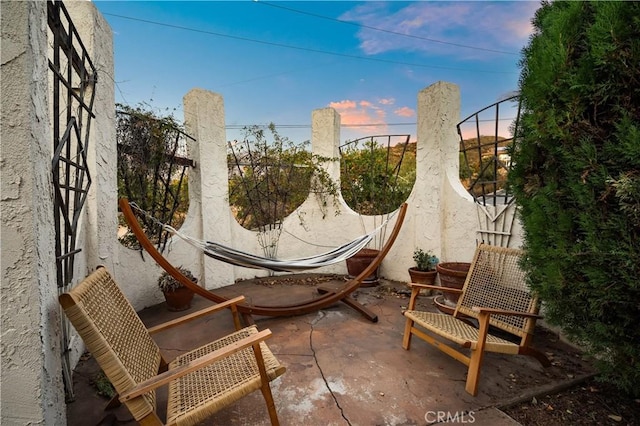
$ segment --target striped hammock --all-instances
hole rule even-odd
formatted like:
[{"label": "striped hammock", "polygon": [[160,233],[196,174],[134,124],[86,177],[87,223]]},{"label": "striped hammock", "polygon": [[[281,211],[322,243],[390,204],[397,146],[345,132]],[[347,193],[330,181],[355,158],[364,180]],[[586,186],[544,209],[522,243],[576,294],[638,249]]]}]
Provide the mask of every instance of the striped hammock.
[{"label": "striped hammock", "polygon": [[199,240],[183,233],[168,225],[162,224],[163,229],[180,238],[194,247],[204,252],[207,256],[233,265],[257,269],[265,269],[280,272],[296,272],[323,267],[343,261],[351,257],[367,245],[380,230],[388,223],[388,218],[384,223],[372,231],[336,248],[323,253],[312,256],[285,260],[262,257],[231,248],[214,242]]}]

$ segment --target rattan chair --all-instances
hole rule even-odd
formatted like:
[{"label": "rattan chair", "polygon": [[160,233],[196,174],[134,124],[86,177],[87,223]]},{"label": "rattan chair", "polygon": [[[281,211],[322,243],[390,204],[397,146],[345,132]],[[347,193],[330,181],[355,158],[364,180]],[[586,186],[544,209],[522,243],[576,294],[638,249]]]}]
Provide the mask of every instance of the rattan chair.
[{"label": "rattan chair", "polygon": [[[118,393],[120,401],[124,403],[138,423],[148,425],[163,424],[156,408],[156,389],[168,384],[168,402],[166,412],[166,424],[175,425],[195,424],[204,420],[217,411],[259,388],[263,392],[272,424],[279,424],[269,382],[284,373],[285,369],[277,360],[264,342],[272,333],[268,330],[258,331],[255,326],[242,328],[236,305],[244,300],[242,296],[152,328],[146,328],[105,267],[99,268],[72,290],[60,296],[60,302],[69,319]],[[150,335],[186,322],[229,307],[233,315],[236,331],[220,339],[178,357],[168,364]]]},{"label": "rattan chair", "polygon": [[[412,335],[419,337],[459,361],[468,366],[466,385],[466,391],[472,395],[477,395],[480,370],[485,351],[507,354],[523,354],[532,356],[539,360],[544,367],[550,366],[550,362],[545,355],[530,346],[538,313],[539,306],[537,298],[529,291],[523,271],[518,266],[523,253],[520,249],[504,248],[481,244],[477,249],[464,285],[462,289],[449,289],[438,286],[411,284],[412,292],[408,308],[404,313],[406,320],[403,342],[403,348],[409,351]],[[433,289],[461,294],[453,315],[415,310],[417,298],[421,289]],[[516,338],[509,340],[489,333],[489,326],[508,332]],[[470,356],[442,341],[452,342],[470,350]],[[473,319],[477,320],[478,328],[473,323]]]}]

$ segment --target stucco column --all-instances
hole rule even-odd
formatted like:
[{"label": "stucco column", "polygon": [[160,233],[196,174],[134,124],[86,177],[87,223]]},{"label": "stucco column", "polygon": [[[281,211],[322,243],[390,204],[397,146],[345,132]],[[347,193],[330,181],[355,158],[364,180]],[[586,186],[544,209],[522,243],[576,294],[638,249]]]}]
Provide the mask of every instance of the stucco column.
[{"label": "stucco column", "polygon": [[1,88],[2,92],[1,119],[1,149],[0,162],[2,239],[1,246],[2,257],[0,349],[2,394],[0,411],[2,424],[29,424],[66,425],[63,382],[61,374],[59,324],[55,262],[53,211],[51,182],[52,135],[49,127],[47,41],[47,2],[3,2],[0,20],[2,37]]},{"label": "stucco column", "polygon": [[[190,141],[190,154],[196,163],[195,169],[190,169],[189,184],[190,210],[198,208],[201,227],[201,234],[198,238],[210,240],[229,246],[233,246],[231,228],[233,218],[228,203],[228,173],[224,105],[222,95],[201,89],[193,89],[184,96],[185,127],[188,134],[195,138],[196,142]],[[209,259],[203,261],[200,284],[209,289],[225,286],[234,282],[233,266],[225,263]]]},{"label": "stucco column", "polygon": [[106,20],[100,15],[92,2],[67,2],[65,5],[77,30],[82,36],[82,41],[98,73],[94,88],[95,94],[93,109],[95,116],[91,123],[87,154],[92,182],[86,205],[86,219],[82,226],[86,227],[87,243],[87,271],[80,271],[74,281],[78,282],[84,278],[87,272],[92,271],[98,265],[106,265],[114,275],[118,269],[114,265],[118,263],[118,253],[116,233],[117,227],[117,154],[115,124],[114,70],[113,49],[113,34]]},{"label": "stucco column", "polygon": [[417,133],[416,178],[411,208],[415,229],[414,247],[421,247],[426,250],[432,250],[442,258],[442,247],[446,244],[442,239],[442,228],[445,221],[444,195],[443,191],[447,169],[453,168],[458,160],[459,145],[457,140],[456,125],[459,120],[460,110],[460,92],[457,84],[438,82],[419,92],[417,108]]},{"label": "stucco column", "polygon": [[340,179],[340,156],[339,152],[340,140],[340,129],[341,121],[340,116],[334,108],[327,108],[317,109],[312,112],[312,134],[311,138],[313,154],[332,160],[322,165],[327,171],[332,179],[339,185]]}]

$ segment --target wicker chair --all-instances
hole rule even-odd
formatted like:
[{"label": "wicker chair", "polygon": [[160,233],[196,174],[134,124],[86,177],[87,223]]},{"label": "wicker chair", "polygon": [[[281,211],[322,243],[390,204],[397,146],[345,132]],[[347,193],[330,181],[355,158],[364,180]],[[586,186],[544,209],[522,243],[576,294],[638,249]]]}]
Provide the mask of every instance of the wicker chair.
[{"label": "wicker chair", "polygon": [[[285,369],[276,359],[263,341],[272,334],[269,330],[258,331],[255,326],[242,328],[236,305],[244,300],[242,296],[152,328],[146,328],[109,273],[105,268],[99,268],[71,291],[60,296],[60,302],[67,316],[104,372],[135,419],[141,424],[163,424],[156,410],[156,389],[168,384],[168,402],[166,412],[166,424],[175,425],[195,424],[257,389],[261,389],[266,402],[272,424],[279,424],[269,382],[284,373]],[[178,357],[168,365],[150,335],[225,308],[232,309],[236,332]]]},{"label": "wicker chair", "polygon": [[[463,288],[461,290],[411,283],[412,292],[408,308],[404,313],[406,320],[403,342],[403,348],[409,351],[412,335],[419,337],[459,361],[468,366],[466,385],[466,391],[473,396],[477,396],[480,369],[485,351],[507,354],[523,354],[532,356],[539,360],[544,367],[550,366],[550,362],[544,354],[530,347],[539,308],[537,298],[529,291],[523,271],[519,268],[519,260],[523,254],[521,250],[497,247],[481,244],[477,249]],[[453,315],[414,310],[420,289],[433,289],[461,294]],[[516,337],[517,343],[489,333],[489,325],[505,331]],[[441,341],[448,340],[470,350],[470,356]],[[472,319],[478,320],[479,328],[474,327]],[[416,327],[424,328],[429,334]]]}]

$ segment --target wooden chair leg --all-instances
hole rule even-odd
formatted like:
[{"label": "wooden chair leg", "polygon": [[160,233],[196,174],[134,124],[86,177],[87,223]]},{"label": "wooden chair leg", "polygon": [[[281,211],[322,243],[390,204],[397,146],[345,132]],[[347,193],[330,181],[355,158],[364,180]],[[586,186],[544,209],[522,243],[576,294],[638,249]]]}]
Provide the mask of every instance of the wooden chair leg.
[{"label": "wooden chair leg", "polygon": [[274,401],[270,387],[268,381],[261,386],[261,390],[267,406],[271,423],[274,426],[278,426],[279,422]]},{"label": "wooden chair leg", "polygon": [[267,377],[264,361],[259,343],[252,345],[261,378],[261,391],[265,400],[269,414],[270,419],[272,426],[279,426],[279,422],[276,411],[275,404],[271,391],[268,376]]},{"label": "wooden chair leg", "polygon": [[489,328],[489,314],[481,313],[478,318],[479,322],[478,341],[475,349],[472,350],[468,370],[465,390],[471,395],[476,396],[478,391],[478,386],[480,373],[480,369],[484,355],[484,349]]},{"label": "wooden chair leg", "polygon": [[468,370],[465,390],[473,396],[477,396],[480,371],[481,364],[484,355],[484,351],[476,349],[472,351],[470,362]]},{"label": "wooden chair leg", "polygon": [[403,337],[403,341],[402,345],[405,350],[409,350],[410,348],[412,334],[411,331],[412,326],[413,328],[414,321],[408,318],[406,320],[404,333]]}]

